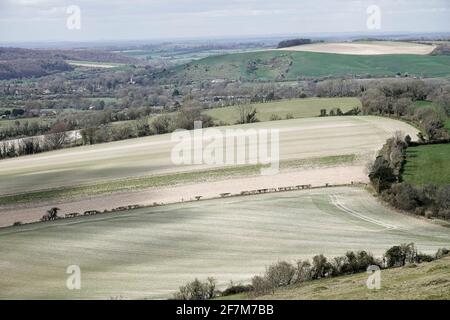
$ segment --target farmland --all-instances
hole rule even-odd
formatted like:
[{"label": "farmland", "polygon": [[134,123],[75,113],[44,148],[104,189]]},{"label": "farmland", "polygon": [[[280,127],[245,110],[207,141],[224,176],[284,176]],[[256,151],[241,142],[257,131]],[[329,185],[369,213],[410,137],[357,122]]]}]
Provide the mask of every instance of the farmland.
[{"label": "farmland", "polygon": [[[295,99],[265,103],[251,104],[251,107],[255,108],[257,112],[257,117],[259,121],[269,121],[272,115],[276,115],[281,119],[285,119],[289,114],[294,118],[300,118],[317,117],[320,113],[321,109],[326,109],[328,114],[331,109],[340,108],[344,113],[356,107],[361,107],[361,103],[359,99],[355,98],[308,98],[306,99]],[[215,120],[231,124],[237,123],[239,117],[238,107],[225,107],[223,108],[215,108],[207,111],[204,113],[210,116]]]},{"label": "farmland", "polygon": [[[171,159],[171,151],[176,142],[171,142],[171,134],[155,136],[111,143],[80,147],[2,161],[0,172],[0,193],[4,195],[82,185],[127,178],[203,169],[210,167],[206,165],[175,166]],[[267,129],[276,128],[280,130],[280,161],[351,154],[372,156],[393,133],[400,130],[415,137],[417,130],[406,124],[395,120],[368,116],[369,117],[331,117],[287,120],[228,127],[226,129]]]},{"label": "farmland", "polygon": [[177,68],[166,75],[180,79],[188,79],[193,81],[221,79],[253,81],[296,80],[300,78],[356,76],[357,77],[393,77],[399,74],[406,74],[419,77],[444,77],[450,74],[450,56],[434,56],[412,55],[381,55],[375,56],[353,55],[343,55],[326,53],[283,51],[273,50],[208,57]]},{"label": "farmland", "polygon": [[356,55],[382,55],[403,54],[426,55],[431,53],[436,47],[435,45],[427,45],[409,42],[389,41],[358,41],[354,42],[337,42],[335,43],[331,42],[317,43],[279,49],[285,51],[298,51],[307,52],[330,53]]},{"label": "farmland", "polygon": [[411,147],[407,149],[407,160],[402,177],[404,181],[423,186],[428,184],[445,185],[450,182],[450,167],[448,164],[450,157],[450,144],[438,144],[434,145],[428,145],[416,147]]},{"label": "farmland", "polygon": [[[213,200],[136,210],[125,213],[74,219],[0,230],[0,250],[2,254],[0,282],[0,298],[60,298],[64,299],[81,298],[107,299],[112,297],[135,298],[167,298],[183,283],[197,277],[201,279],[211,276],[217,278],[222,289],[230,280],[247,282],[250,277],[263,271],[267,265],[281,259],[292,261],[322,253],[330,257],[343,254],[348,250],[367,249],[379,256],[390,246],[405,242],[415,242],[421,251],[433,252],[449,243],[450,237],[447,229],[438,225],[396,213],[384,207],[366,191],[359,188],[342,187]],[[82,272],[82,291],[70,291],[66,289],[66,268],[70,265],[79,265]]]}]

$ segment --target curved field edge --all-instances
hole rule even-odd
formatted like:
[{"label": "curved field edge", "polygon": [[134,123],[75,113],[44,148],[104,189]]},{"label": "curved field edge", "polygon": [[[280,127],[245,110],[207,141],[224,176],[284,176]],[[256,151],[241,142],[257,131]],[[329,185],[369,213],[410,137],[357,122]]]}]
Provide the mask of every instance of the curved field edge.
[{"label": "curved field edge", "polygon": [[315,43],[283,48],[278,50],[289,51],[296,51],[340,54],[361,55],[376,55],[399,54],[404,54],[427,55],[432,53],[436,49],[436,45],[428,44],[422,44],[410,42],[396,41],[356,41],[352,42],[329,42]]},{"label": "curved field edge", "polygon": [[[388,210],[364,190],[356,187],[342,187],[212,200],[142,209],[109,215],[85,217],[0,230],[0,249],[2,253],[0,281],[0,298],[59,299],[106,299],[119,296],[130,299],[149,298],[167,298],[183,284],[195,278],[204,279],[210,276],[217,278],[220,288],[226,287],[230,280],[246,283],[254,275],[264,271],[265,266],[279,260],[292,261],[309,258],[318,253],[331,257],[344,254],[347,250],[367,250],[378,256],[393,245],[406,242],[414,242],[421,251],[430,253],[449,244],[450,238],[448,229]],[[66,268],[70,265],[79,265],[82,271],[83,278],[82,291],[70,291],[66,289]],[[336,206],[331,196],[337,197],[341,206]],[[396,228],[385,228],[388,224]]]},{"label": "curved field edge", "polygon": [[[226,178],[256,176],[260,174],[261,170],[267,166],[261,165],[246,165],[244,166],[238,166],[207,170],[200,170],[170,174],[117,180],[100,183],[76,186],[72,187],[49,189],[40,191],[0,196],[0,205],[5,206],[16,204],[53,200],[57,199],[60,200],[78,198],[118,192],[133,191],[151,188],[173,186],[183,184],[215,181]],[[280,170],[314,167],[316,168],[352,164],[359,161],[357,155],[353,154],[343,155],[285,161],[280,161]]]}]

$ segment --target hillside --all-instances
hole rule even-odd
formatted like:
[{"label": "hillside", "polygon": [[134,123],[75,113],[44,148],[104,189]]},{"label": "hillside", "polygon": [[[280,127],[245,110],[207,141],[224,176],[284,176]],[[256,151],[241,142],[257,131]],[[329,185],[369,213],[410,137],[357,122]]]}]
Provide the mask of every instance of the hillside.
[{"label": "hillside", "polygon": [[234,54],[210,57],[167,71],[162,75],[174,80],[195,81],[221,79],[251,81],[296,80],[300,78],[353,76],[358,77],[392,77],[400,74],[421,77],[435,77],[448,76],[450,72],[450,56],[395,55],[382,55],[372,56],[303,52],[277,51],[273,50]]},{"label": "hillside", "polygon": [[78,61],[85,61],[101,63],[125,63],[129,64],[139,62],[136,59],[119,54],[105,51],[91,50],[37,50],[17,48],[0,48],[0,80],[35,77],[42,77],[57,72],[72,71],[73,67],[66,62],[71,60]]},{"label": "hillside", "polygon": [[[404,300],[423,299],[427,300],[431,299],[435,300],[442,299],[446,300],[450,299],[450,257],[445,258],[429,263],[389,270],[383,270],[381,274],[381,290],[367,290],[366,283],[368,275],[364,273],[355,275],[345,276],[329,279],[314,281],[292,288],[280,290],[273,295],[261,297],[258,299],[297,300],[348,300],[357,299],[382,300],[386,299],[391,300]],[[240,299],[246,299],[245,295],[229,297],[229,298]]]}]

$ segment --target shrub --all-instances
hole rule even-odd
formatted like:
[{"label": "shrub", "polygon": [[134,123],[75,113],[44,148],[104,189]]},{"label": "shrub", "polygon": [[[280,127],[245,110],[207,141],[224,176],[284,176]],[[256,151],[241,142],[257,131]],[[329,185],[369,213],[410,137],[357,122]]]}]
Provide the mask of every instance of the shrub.
[{"label": "shrub", "polygon": [[221,296],[228,296],[243,293],[250,292],[254,290],[253,286],[251,285],[234,285],[233,282],[231,282],[227,289],[222,292]]},{"label": "shrub", "polygon": [[290,285],[292,283],[296,270],[290,263],[283,261],[277,263],[270,266],[266,271],[265,277],[270,284],[272,288],[276,288]]},{"label": "shrub", "polygon": [[322,255],[317,255],[313,257],[313,260],[311,272],[311,278],[314,279],[319,279],[331,275],[331,271],[333,270],[332,265],[328,263],[327,259],[324,255],[320,254]]},{"label": "shrub", "polygon": [[283,119],[278,115],[276,114],[272,114],[270,117],[270,121],[278,121]]},{"label": "shrub", "polygon": [[388,268],[405,266],[407,262],[408,263],[412,263],[417,262],[417,257],[418,255],[416,250],[414,244],[403,244],[399,246],[395,246],[386,251],[385,255],[386,265]]},{"label": "shrub", "polygon": [[308,261],[304,261],[301,260],[297,261],[297,267],[295,277],[293,280],[294,283],[298,283],[307,281],[311,280],[312,274],[312,267],[310,262]]},{"label": "shrub", "polygon": [[184,286],[180,287],[178,292],[173,295],[176,300],[205,300],[212,299],[216,296],[215,291],[216,283],[213,278],[208,278],[206,282],[202,282],[197,279],[191,282]]},{"label": "shrub", "polygon": [[270,294],[273,293],[273,288],[270,283],[266,278],[260,276],[256,276],[252,278],[251,285],[253,288],[253,294],[257,296],[262,295]]}]

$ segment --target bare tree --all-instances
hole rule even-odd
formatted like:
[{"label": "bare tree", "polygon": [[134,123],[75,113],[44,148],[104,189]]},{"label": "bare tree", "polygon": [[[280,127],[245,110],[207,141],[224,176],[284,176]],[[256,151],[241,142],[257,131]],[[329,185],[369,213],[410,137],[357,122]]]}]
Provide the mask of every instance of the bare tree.
[{"label": "bare tree", "polygon": [[248,105],[242,105],[242,104],[237,106],[239,117],[238,124],[242,124],[258,122],[258,120],[256,117],[257,112],[255,108],[251,105],[247,104]]}]

